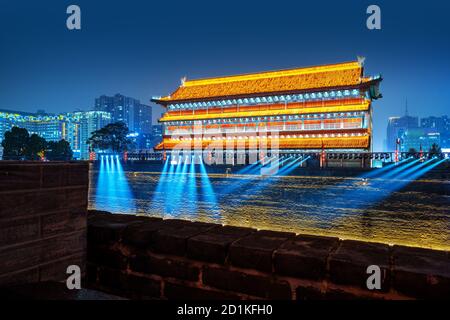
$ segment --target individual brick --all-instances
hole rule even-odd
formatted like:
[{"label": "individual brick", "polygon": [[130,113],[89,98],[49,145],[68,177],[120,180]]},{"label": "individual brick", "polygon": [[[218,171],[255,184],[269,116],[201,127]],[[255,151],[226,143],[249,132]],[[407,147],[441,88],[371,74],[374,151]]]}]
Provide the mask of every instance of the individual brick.
[{"label": "individual brick", "polygon": [[33,268],[5,274],[4,273],[0,273],[0,287],[6,287],[12,285],[37,282],[39,281],[39,268],[37,267],[33,267]]},{"label": "individual brick", "polygon": [[238,300],[239,296],[235,294],[231,293],[218,291],[209,289],[199,288],[194,287],[186,285],[173,283],[166,280],[164,288],[164,296],[171,300]]},{"label": "individual brick", "polygon": [[162,218],[158,218],[148,217],[145,221],[141,220],[140,223],[131,223],[124,229],[122,243],[139,248],[143,248],[147,249],[151,247],[153,243],[154,239],[154,234],[159,230],[164,227],[166,222]]},{"label": "individual brick", "polygon": [[278,232],[262,230],[251,234],[232,243],[229,250],[229,259],[232,264],[239,267],[255,269],[267,272],[272,272],[272,256],[275,249],[276,249],[289,239],[294,237],[295,233]]},{"label": "individual brick", "polygon": [[194,222],[179,223],[174,220],[167,220],[165,226],[154,233],[152,248],[157,252],[182,256],[186,255],[187,240],[192,237],[206,231],[216,227],[217,225],[208,223]]},{"label": "individual brick", "polygon": [[40,224],[39,217],[33,217],[31,218],[18,218],[14,220],[9,220],[0,222],[0,247],[19,243],[36,239],[40,236]]},{"label": "individual brick", "polygon": [[123,281],[125,284],[125,296],[134,299],[155,299],[161,297],[161,281],[134,275],[128,274],[123,276]]},{"label": "individual brick", "polygon": [[41,165],[31,164],[11,163],[2,163],[0,167],[0,192],[5,191],[21,190],[32,189],[36,189],[40,188],[41,178]]},{"label": "individual brick", "polygon": [[32,204],[28,204],[33,208],[33,213],[46,213],[50,212],[64,209],[68,207],[67,202],[66,194],[66,190],[62,189],[56,190],[51,190],[41,189],[43,190],[34,192],[35,197]]},{"label": "individual brick", "polygon": [[290,286],[287,281],[275,280],[269,276],[265,276],[250,274],[238,271],[233,271],[225,268],[211,267],[205,266],[203,270],[203,283],[209,286],[228,291],[237,292],[268,299],[279,300],[292,299]]},{"label": "individual brick", "polygon": [[165,277],[170,277],[184,280],[197,281],[199,278],[199,268],[184,260],[167,258],[165,257],[160,257],[145,255],[138,255],[130,259],[130,266],[131,270],[143,273],[150,274],[154,274],[159,275]]},{"label": "individual brick", "polygon": [[67,209],[65,210],[41,216],[42,233],[42,237],[55,236],[53,235],[68,233],[87,228],[86,220],[86,216],[87,212],[85,209]]},{"label": "individual brick", "polygon": [[95,285],[97,283],[98,267],[98,266],[92,263],[89,263],[89,260],[86,265],[86,274],[87,286]]},{"label": "individual brick", "polygon": [[123,215],[117,214],[110,214],[110,217],[99,216],[88,219],[88,241],[94,243],[99,244],[112,243],[119,242],[125,229],[133,224],[138,224],[142,222],[134,216]]},{"label": "individual brick", "polygon": [[67,207],[72,208],[81,208],[86,209],[88,205],[88,186],[83,186],[79,187],[73,187],[66,189],[66,195]]},{"label": "individual brick", "polygon": [[338,238],[318,236],[308,235],[298,235],[298,236],[285,242],[274,252],[274,269],[277,274],[316,280],[325,278],[327,271],[327,260],[330,252],[338,246],[339,240]]},{"label": "individual brick", "polygon": [[448,252],[442,251],[419,248],[415,248],[403,246],[393,246],[393,285],[395,290],[408,296],[424,299],[444,299],[450,297],[450,260],[448,256]]},{"label": "individual brick", "polygon": [[64,281],[68,278],[69,274],[67,274],[67,268],[72,265],[80,266],[81,271],[81,275],[84,276],[86,271],[85,268],[85,263],[86,259],[84,253],[82,253],[77,255],[62,259],[62,260],[55,261],[39,266],[40,277],[39,281]]},{"label": "individual brick", "polygon": [[342,290],[343,289],[332,288],[328,288],[324,296],[326,300],[360,300],[367,299],[367,297],[362,297],[360,294]]},{"label": "individual brick", "polygon": [[128,262],[128,258],[121,253],[120,251],[116,251],[104,246],[89,245],[87,252],[87,258],[89,262],[101,266],[105,266],[118,269],[126,269]]},{"label": "individual brick", "polygon": [[44,188],[61,187],[67,185],[67,165],[47,165],[42,165],[42,178],[41,187]]},{"label": "individual brick", "polygon": [[226,258],[228,255],[228,248],[233,242],[251,233],[256,231],[255,229],[229,226],[221,226],[208,231],[193,237],[188,240],[187,254],[189,258],[211,262],[224,263]]},{"label": "individual brick", "polygon": [[34,206],[35,202],[40,200],[36,197],[36,193],[31,191],[26,191],[18,193],[4,193],[0,192],[0,219],[10,219],[17,218],[23,216],[28,216],[34,214],[35,210]]},{"label": "individual brick", "polygon": [[109,292],[114,293],[118,295],[124,295],[127,289],[126,284],[126,275],[119,270],[106,267],[100,267],[97,269],[98,277],[98,283]]},{"label": "individual brick", "polygon": [[76,164],[71,164],[66,167],[67,185],[73,186],[77,185],[81,185],[83,186],[88,185],[89,181],[89,166],[87,161],[85,162],[80,162]]},{"label": "individual brick", "polygon": [[37,241],[32,243],[13,247],[11,248],[0,250],[0,275],[21,270],[24,269],[31,268],[40,264],[41,262],[41,254],[44,241]]},{"label": "individual brick", "polygon": [[381,271],[381,291],[385,292],[389,290],[390,286],[390,275],[389,246],[377,243],[371,243],[349,240],[343,240],[337,250],[330,254],[330,277],[332,281],[337,284],[354,285],[362,288],[367,289],[367,280],[370,275],[366,273],[367,269],[370,265],[377,265]]},{"label": "individual brick", "polygon": [[298,286],[296,290],[296,299],[299,300],[324,300],[324,295],[319,288],[314,287],[310,286]]},{"label": "individual brick", "polygon": [[80,253],[86,251],[86,230],[81,230],[74,233],[59,236],[55,238],[51,238],[40,242],[39,244],[40,256],[40,262],[43,263],[53,260],[59,259],[68,256]]}]

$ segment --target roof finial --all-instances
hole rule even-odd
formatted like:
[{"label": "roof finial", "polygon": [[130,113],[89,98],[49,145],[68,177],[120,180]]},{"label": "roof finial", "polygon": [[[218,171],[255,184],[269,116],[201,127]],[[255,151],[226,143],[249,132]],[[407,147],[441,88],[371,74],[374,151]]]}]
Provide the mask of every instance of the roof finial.
[{"label": "roof finial", "polygon": [[358,62],[361,66],[363,66],[366,58],[363,56],[359,56],[358,54],[357,58]]},{"label": "roof finial", "polygon": [[187,77],[185,76],[181,78],[181,86],[185,86],[184,85],[187,79]]}]

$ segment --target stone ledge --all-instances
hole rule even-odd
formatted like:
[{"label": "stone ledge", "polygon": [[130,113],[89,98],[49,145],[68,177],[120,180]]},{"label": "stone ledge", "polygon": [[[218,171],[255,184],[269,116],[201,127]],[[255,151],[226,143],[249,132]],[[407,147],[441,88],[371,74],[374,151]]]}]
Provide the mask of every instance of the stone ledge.
[{"label": "stone ledge", "polygon": [[262,230],[251,234],[234,242],[230,247],[229,255],[231,264],[240,267],[258,270],[268,272],[272,272],[272,257],[274,251],[291,238],[295,237],[295,233],[278,232]]},{"label": "stone ledge", "polygon": [[317,280],[325,278],[327,271],[327,260],[332,250],[336,249],[339,243],[339,238],[305,235],[298,235],[297,237],[286,242],[275,251],[274,260],[275,272],[283,275],[309,279],[313,279]]},{"label": "stone ledge", "polygon": [[[167,288],[167,298],[183,297],[190,294],[199,297],[207,296],[254,297],[265,299],[404,299],[431,297],[448,297],[450,260],[449,252],[397,246],[391,247],[384,244],[340,239],[331,237],[304,235],[246,228],[177,220],[154,218],[142,216],[125,216],[95,212],[88,220],[88,231],[95,230],[93,236],[89,238],[88,247],[94,250],[105,250],[110,253],[99,253],[88,259],[89,272],[96,272],[89,278],[103,285],[109,285],[118,293],[125,292],[127,297],[131,294],[124,280],[128,275],[142,276],[161,283],[161,298],[165,298],[164,293]],[[381,284],[383,290],[369,290],[365,284],[369,276],[366,272],[368,265],[378,265],[382,272]],[[127,259],[125,264],[120,257]]]}]

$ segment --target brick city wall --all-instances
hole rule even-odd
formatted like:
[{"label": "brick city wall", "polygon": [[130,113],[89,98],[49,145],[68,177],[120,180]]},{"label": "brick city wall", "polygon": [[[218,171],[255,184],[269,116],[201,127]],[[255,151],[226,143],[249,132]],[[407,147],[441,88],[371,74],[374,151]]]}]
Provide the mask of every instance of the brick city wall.
[{"label": "brick city wall", "polygon": [[66,267],[73,264],[79,265],[85,272],[87,196],[88,196],[89,164],[85,162],[24,162],[0,161],[0,286],[24,283],[53,280],[58,281],[67,278]]},{"label": "brick city wall", "polygon": [[[336,238],[267,231],[258,231],[254,229],[178,220],[163,220],[158,218],[112,214],[92,210],[88,215],[88,241],[87,274],[89,286],[125,297],[141,299],[324,299],[389,299],[450,298],[450,257],[448,252],[364,242],[340,240]],[[374,263],[382,269],[382,289],[370,291],[366,286],[366,268]]]}]

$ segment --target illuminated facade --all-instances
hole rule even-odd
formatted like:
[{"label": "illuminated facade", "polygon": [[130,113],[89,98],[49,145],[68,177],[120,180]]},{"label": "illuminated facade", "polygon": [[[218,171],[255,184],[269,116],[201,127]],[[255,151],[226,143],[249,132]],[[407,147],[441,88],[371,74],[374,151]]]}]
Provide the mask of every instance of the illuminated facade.
[{"label": "illuminated facade", "polygon": [[277,148],[281,152],[348,151],[362,152],[371,150],[372,134],[371,108],[372,100],[382,97],[378,89],[381,76],[370,77],[364,76],[362,62],[351,62],[286,70],[195,80],[183,80],[180,86],[171,95],[151,99],[168,110],[159,121],[165,126],[163,141],[157,146],[158,150],[190,149],[199,150],[222,148],[227,151],[232,150],[236,152],[259,150],[263,141],[269,149]]},{"label": "illuminated facade", "polygon": [[44,138],[48,141],[58,141],[62,139],[68,141],[76,159],[89,159],[89,153],[87,140],[90,136],[91,132],[99,129],[112,122],[110,113],[102,111],[84,111],[60,114],[30,113],[18,111],[4,110],[0,110],[0,142],[2,141],[5,132],[15,126],[27,129],[30,135],[36,134]]}]

